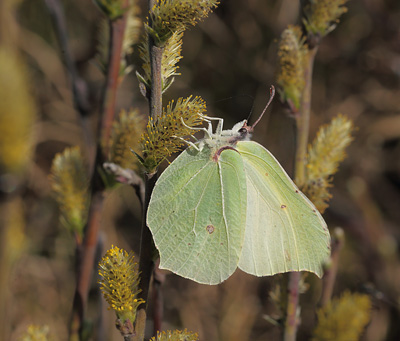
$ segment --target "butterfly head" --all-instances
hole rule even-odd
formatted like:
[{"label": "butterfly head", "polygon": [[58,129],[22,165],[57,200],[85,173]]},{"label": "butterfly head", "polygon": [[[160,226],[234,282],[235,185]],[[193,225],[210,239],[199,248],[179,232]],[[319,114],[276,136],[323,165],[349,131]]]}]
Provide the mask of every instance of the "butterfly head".
[{"label": "butterfly head", "polygon": [[235,134],[229,139],[229,143],[231,144],[235,144],[239,141],[245,141],[250,139],[251,138],[251,134],[253,130],[253,127],[248,125],[246,120],[243,121],[238,123],[234,126],[232,130]]}]

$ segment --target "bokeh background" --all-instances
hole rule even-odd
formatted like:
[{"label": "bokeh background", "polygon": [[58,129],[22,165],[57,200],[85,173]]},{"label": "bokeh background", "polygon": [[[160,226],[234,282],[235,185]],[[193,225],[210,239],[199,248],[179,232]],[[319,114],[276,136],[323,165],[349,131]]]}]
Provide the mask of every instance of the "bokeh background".
[{"label": "bokeh background", "polygon": [[[324,216],[330,228],[343,227],[346,240],[340,259],[334,295],[339,295],[346,290],[369,294],[372,301],[371,320],[363,335],[363,340],[400,340],[400,264],[399,260],[400,218],[400,2],[396,0],[351,0],[337,28],[323,39],[315,62],[312,99],[311,141],[320,125],[327,123],[339,113],[347,115],[357,127],[346,157],[334,179],[333,197]],[[26,184],[20,194],[21,221],[11,222],[23,227],[13,232],[12,256],[2,254],[2,281],[5,285],[1,328],[7,340],[17,340],[31,323],[49,325],[53,340],[66,340],[75,283],[73,238],[59,223],[57,206],[53,198],[48,177],[53,156],[66,147],[84,143],[78,115],[74,108],[70,81],[49,13],[43,0],[25,0],[6,15],[14,16],[15,26],[13,44],[20,50],[28,69],[31,90],[35,99],[37,118],[33,128],[35,137],[34,154],[26,172]],[[274,84],[279,36],[287,25],[297,23],[300,15],[300,3],[293,0],[222,0],[218,10],[203,22],[185,33],[179,76],[165,96],[165,101],[198,94],[207,102],[207,114],[224,118],[226,129],[252,114],[250,121],[258,116],[267,102],[270,84]],[[200,334],[201,340],[214,341],[279,340],[281,329],[270,323],[264,316],[279,317],[279,311],[270,298],[270,294],[280,282],[279,275],[272,278],[256,278],[238,271],[219,287],[201,285],[167,273],[164,288],[165,328],[187,328]],[[94,127],[104,78],[94,62],[101,14],[90,0],[63,0],[67,20],[69,41],[79,73],[89,86]],[[103,253],[113,244],[137,252],[140,222],[140,206],[132,188],[123,186],[107,193],[102,218]],[[257,127],[254,139],[272,151],[288,172],[292,172],[295,141],[294,122],[276,97],[267,115]],[[321,284],[312,274],[305,279],[311,288],[301,296],[302,321],[298,340],[309,340],[315,321],[315,308],[319,299]],[[91,292],[88,316],[96,324],[100,309],[104,313],[103,333],[96,339],[115,340],[121,339],[114,327],[114,315],[100,299],[95,278]],[[140,94],[136,77],[133,71],[121,84],[118,95],[118,108],[139,108],[143,115],[147,115],[147,103]],[[141,13],[146,13],[146,1],[140,0]],[[136,62],[134,71],[141,69]]]}]

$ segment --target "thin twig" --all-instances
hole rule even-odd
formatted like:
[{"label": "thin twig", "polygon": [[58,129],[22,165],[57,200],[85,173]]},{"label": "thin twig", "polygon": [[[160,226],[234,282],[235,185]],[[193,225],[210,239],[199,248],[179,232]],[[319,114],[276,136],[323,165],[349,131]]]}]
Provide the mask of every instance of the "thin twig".
[{"label": "thin twig", "polygon": [[[86,83],[79,77],[72,58],[68,43],[65,17],[60,0],[45,0],[50,11],[59,40],[64,59],[72,81],[74,102],[82,120],[83,135],[86,139],[85,144],[88,148],[89,168],[92,186],[92,198],[84,241],[80,248],[77,244],[77,280],[69,331],[70,339],[78,340],[82,327],[93,270],[100,223],[100,219],[103,203],[103,186],[96,170],[97,165],[102,165],[104,153],[101,148],[99,140],[96,147],[92,135],[92,131],[86,120],[90,109],[87,99],[87,90]],[[100,122],[97,137],[101,136],[100,132],[105,131],[105,137],[109,137],[111,124],[114,116],[116,91],[118,83],[123,38],[126,20],[126,14],[124,16],[111,23],[110,46],[108,69]]]},{"label": "thin twig", "polygon": [[156,335],[158,331],[162,331],[163,313],[163,308],[164,304],[163,303],[162,286],[165,280],[165,274],[158,268],[159,260],[158,260],[154,270],[153,285],[152,291],[153,295],[152,294],[153,306],[153,320],[154,324],[153,329],[153,335]]},{"label": "thin twig", "polygon": [[[296,116],[296,123],[297,139],[295,165],[295,181],[298,187],[302,187],[305,182],[305,173],[307,149],[308,142],[311,101],[312,77],[312,73],[315,55],[317,51],[317,47],[316,47],[308,51],[304,71],[305,85],[302,97],[302,100],[299,112]],[[299,296],[299,284],[301,276],[301,272],[293,272],[289,274],[288,297],[285,326],[284,335],[284,341],[295,341],[299,322],[298,310]]]},{"label": "thin twig", "polygon": [[305,86],[303,91],[300,109],[298,115],[295,116],[296,120],[296,134],[297,138],[296,149],[295,172],[295,183],[300,188],[305,184],[305,173],[307,150],[309,134],[309,127],[311,107],[312,77],[313,67],[315,56],[317,51],[317,47],[309,50],[306,56],[306,60],[304,70],[304,74]]},{"label": "thin twig", "polygon": [[[121,57],[123,50],[123,42],[127,19],[127,14],[114,20],[109,20],[109,50],[107,74],[106,79],[106,83],[103,94],[103,100],[101,108],[101,139],[106,142],[109,141],[112,125],[115,115],[117,90],[121,80],[120,73]],[[103,151],[103,155],[107,156],[108,152],[107,147]],[[123,6],[127,7],[129,1],[125,0]],[[106,147],[109,144],[105,143]]]},{"label": "thin twig", "polygon": [[291,272],[289,275],[287,302],[287,307],[285,325],[284,336],[283,341],[292,341],[296,340],[297,329],[299,322],[299,310],[298,306],[299,300],[299,284],[301,276],[301,272]]},{"label": "thin twig", "polygon": [[340,253],[343,247],[345,241],[345,237],[344,232],[342,228],[335,228],[332,234],[330,262],[328,268],[325,270],[323,278],[321,299],[319,305],[322,307],[326,305],[331,299],[336,278],[338,268],[339,260]]},{"label": "thin twig", "polygon": [[2,302],[0,309],[0,317],[3,322],[0,326],[0,340],[9,340],[10,338],[12,324],[10,318],[9,312],[12,308],[14,303],[13,298],[9,296],[11,272],[12,263],[11,260],[13,252],[13,245],[9,243],[12,229],[14,227],[12,217],[15,212],[15,207],[19,205],[20,203],[23,187],[23,179],[19,178],[15,184],[17,188],[12,192],[4,192],[0,190],[0,267],[1,271],[0,282],[0,302]]},{"label": "thin twig", "polygon": [[[79,340],[80,338],[87,301],[87,297],[91,280],[99,227],[100,215],[103,199],[100,191],[91,197],[92,198],[87,228],[85,234],[83,244],[77,243],[76,248],[77,271],[76,278],[76,285],[71,316],[69,330],[69,340]],[[89,160],[90,171],[92,178],[92,185],[98,181],[93,177],[96,151],[95,144],[91,128],[88,123],[87,117],[90,110],[87,93],[88,93],[86,83],[79,76],[75,67],[68,42],[65,16],[62,6],[59,0],[46,0],[46,4],[52,17],[54,26],[59,40],[61,51],[71,79],[74,102],[77,110],[81,119],[81,123]]]},{"label": "thin twig", "polygon": [[150,103],[150,114],[152,118],[160,117],[162,113],[162,85],[161,72],[162,62],[163,48],[158,47],[154,45],[152,37],[150,37],[149,41],[150,47],[151,69],[151,78],[152,84],[151,83]]},{"label": "thin twig", "polygon": [[[98,141],[95,160],[90,170],[92,179],[91,186],[91,202],[87,227],[85,231],[85,236],[77,279],[77,283],[73,307],[70,330],[70,339],[74,339],[82,329],[84,315],[86,308],[87,300],[94,266],[95,254],[95,250],[98,238],[100,227],[100,220],[103,204],[103,196],[104,186],[96,168],[103,164],[105,154],[101,147],[101,142]],[[102,111],[101,122],[98,130],[108,125],[104,122],[112,119]],[[109,90],[109,85],[118,83],[115,78],[113,82],[107,79],[105,89],[106,94]],[[109,109],[110,103],[106,103],[103,107],[104,110],[114,111]],[[113,57],[114,51],[110,51],[110,59],[117,60]],[[112,73],[108,72],[107,76],[119,76]],[[119,34],[123,35],[123,31],[119,31]],[[117,91],[114,87],[110,91]],[[102,136],[99,131],[97,136]],[[118,60],[120,63],[120,54]],[[121,53],[121,49],[117,52]],[[111,41],[114,38],[110,37]]]},{"label": "thin twig", "polygon": [[92,107],[89,98],[89,90],[87,84],[79,75],[73,60],[72,53],[68,42],[67,27],[63,7],[60,0],[44,0],[51,16],[54,28],[57,35],[60,46],[61,53],[69,75],[71,82],[73,99],[75,108],[78,112],[83,132],[83,137],[87,151],[88,158],[92,158],[88,164],[93,165],[96,146],[89,117],[92,111]]},{"label": "thin twig", "polygon": [[[138,311],[135,329],[137,335],[135,340],[142,341],[144,338],[144,332],[146,324],[148,295],[154,266],[153,258],[154,254],[154,247],[152,235],[146,221],[148,207],[153,189],[157,180],[157,172],[145,174],[145,198],[143,208],[141,234],[140,251],[139,270],[141,274],[140,287],[141,291],[139,295],[146,303],[141,306]],[[162,92],[161,65],[163,49],[155,46],[153,38],[149,34],[149,47],[151,64],[151,89],[149,105],[149,116],[154,118],[162,116]],[[156,2],[155,0],[148,0],[148,10],[152,9]],[[151,18],[148,23],[151,27]]]},{"label": "thin twig", "polygon": [[153,257],[154,253],[154,248],[152,235],[149,228],[148,228],[146,219],[148,206],[150,201],[151,194],[157,180],[157,173],[153,173],[151,174],[145,174],[145,198],[143,208],[141,234],[139,268],[141,277],[139,286],[141,291],[139,294],[139,298],[143,299],[146,303],[141,305],[138,311],[138,318],[137,318],[135,330],[137,334],[137,340],[142,341],[144,338],[144,334],[147,316],[147,306],[151,279],[154,267]]},{"label": "thin twig", "polygon": [[103,196],[102,191],[97,191],[92,197],[89,215],[89,220],[81,250],[78,249],[78,261],[77,282],[74,296],[73,307],[70,325],[70,340],[79,340],[79,336],[82,330],[87,303],[87,299],[93,272],[94,263],[98,239],[98,233],[100,226],[100,222],[103,203]]},{"label": "thin twig", "polygon": [[[97,133],[98,139],[95,160],[90,170],[92,179],[92,184],[91,189],[92,193],[91,198],[92,198],[87,228],[85,232],[85,238],[75,296],[80,298],[82,305],[83,314],[86,308],[87,298],[93,272],[95,256],[95,247],[97,243],[100,226],[100,220],[103,204],[103,195],[104,187],[99,174],[96,168],[102,165],[106,154],[101,147],[101,141],[104,141],[104,130],[107,134],[111,134],[103,127],[110,127],[114,117],[115,107],[115,99],[118,82],[122,48],[122,42],[124,34],[124,29],[126,21],[126,14],[121,18],[115,20],[119,22],[116,24],[117,30],[111,22],[110,46],[109,56],[107,65],[108,69],[104,92],[104,97],[102,106],[100,122]],[[77,313],[75,304],[78,303],[74,298],[73,316],[72,321],[76,320]],[[83,323],[83,315],[80,315],[79,325],[81,330]],[[124,23],[123,27],[121,23]]]},{"label": "thin twig", "polygon": [[72,81],[73,95],[75,106],[81,115],[82,116],[88,115],[91,109],[88,97],[88,88],[86,82],[79,76],[72,58],[72,54],[68,42],[68,40],[65,17],[62,5],[59,0],[45,0],[47,6],[50,12],[58,39],[63,57],[63,58]]}]

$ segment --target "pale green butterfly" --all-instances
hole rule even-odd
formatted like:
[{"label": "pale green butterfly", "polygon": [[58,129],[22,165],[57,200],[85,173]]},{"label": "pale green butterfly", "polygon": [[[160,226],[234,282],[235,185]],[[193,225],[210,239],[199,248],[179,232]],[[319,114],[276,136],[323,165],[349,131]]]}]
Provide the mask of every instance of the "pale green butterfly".
[{"label": "pale green butterfly", "polygon": [[154,188],[148,208],[147,221],[160,255],[160,268],[167,269],[183,277],[205,284],[217,284],[227,279],[238,267],[245,272],[257,276],[266,276],[289,271],[309,271],[321,276],[323,263],[330,254],[330,237],[325,221],[311,202],[296,186],[272,154],[260,144],[248,140],[254,127],[261,118],[273,98],[274,90],[271,86],[271,97],[261,116],[253,126],[248,126],[246,120],[238,123],[230,130],[222,130],[223,120],[218,118],[218,126],[213,134],[210,120],[208,129],[203,128],[206,137],[189,147],[177,157],[161,175]]}]

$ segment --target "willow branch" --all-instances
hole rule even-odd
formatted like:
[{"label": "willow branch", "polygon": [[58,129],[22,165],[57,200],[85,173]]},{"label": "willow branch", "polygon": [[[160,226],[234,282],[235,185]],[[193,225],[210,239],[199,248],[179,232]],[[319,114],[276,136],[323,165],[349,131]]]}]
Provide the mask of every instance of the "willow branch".
[{"label": "willow branch", "polygon": [[335,282],[338,269],[339,259],[340,253],[343,247],[345,240],[344,231],[340,228],[335,228],[332,235],[330,263],[328,268],[325,270],[324,275],[322,281],[322,292],[321,299],[319,305],[322,307],[326,305],[331,299]]},{"label": "willow branch", "polygon": [[315,48],[309,50],[305,58],[306,61],[304,71],[305,86],[303,91],[301,104],[299,113],[296,117],[296,134],[297,138],[296,149],[295,172],[295,182],[300,189],[305,184],[305,172],[307,152],[311,106],[312,78],[312,74],[314,61],[317,50],[316,46]]},{"label": "willow branch", "polygon": [[141,278],[140,279],[139,287],[141,291],[139,294],[139,298],[143,299],[146,303],[142,304],[138,310],[137,315],[137,319],[135,329],[138,337],[134,340],[143,341],[147,317],[147,309],[150,283],[154,267],[153,257],[154,253],[154,248],[152,235],[146,221],[147,212],[152,192],[157,180],[157,173],[145,174],[145,198],[143,207],[141,232],[139,270]]},{"label": "willow branch", "polygon": [[101,215],[103,204],[103,195],[102,191],[96,191],[92,197],[89,215],[89,221],[85,233],[83,244],[77,247],[77,260],[78,266],[77,270],[76,287],[74,297],[73,306],[70,324],[69,335],[69,340],[79,340],[79,336],[81,333],[87,304],[87,300],[94,267],[96,250],[97,246]]},{"label": "willow branch", "polygon": [[153,285],[152,291],[153,309],[153,320],[154,324],[153,329],[153,335],[156,335],[158,330],[159,331],[162,329],[163,313],[164,304],[162,292],[162,287],[165,280],[165,275],[158,267],[159,263],[158,259],[154,272]]},{"label": "willow branch", "polygon": [[[103,93],[103,100],[101,108],[101,115],[102,119],[101,124],[101,138],[107,147],[110,138],[112,125],[115,115],[116,101],[118,85],[120,84],[122,78],[120,74],[121,60],[123,49],[123,42],[127,19],[127,14],[114,20],[109,20],[109,53],[107,65],[108,65],[105,87]],[[108,150],[103,150],[103,155],[108,155]],[[125,8],[128,4],[127,0],[126,0],[124,4]]]},{"label": "willow branch", "polygon": [[66,22],[62,5],[59,0],[44,0],[49,10],[58,39],[65,64],[71,78],[75,106],[81,115],[81,116],[85,116],[89,114],[91,108],[88,99],[88,90],[87,85],[83,79],[79,75],[72,57],[72,54],[69,46],[66,26]]},{"label": "willow branch", "polygon": [[[140,286],[141,292],[139,296],[147,302],[138,309],[135,331],[137,332],[136,340],[141,341],[144,339],[144,333],[147,316],[147,306],[150,283],[154,267],[153,257],[154,251],[154,247],[152,235],[148,226],[146,217],[151,195],[157,179],[157,172],[145,174],[145,198],[143,208],[141,232],[140,251],[139,270],[141,274]],[[151,74],[151,90],[149,104],[149,116],[154,118],[162,116],[162,89],[161,66],[163,49],[156,46],[151,35],[149,35],[149,43]],[[151,10],[157,1],[154,0],[148,0],[148,8]],[[152,25],[151,20],[148,25]]]},{"label": "willow branch", "polygon": [[71,50],[69,45],[67,31],[66,21],[63,8],[60,0],[44,0],[51,16],[52,22],[59,42],[61,53],[71,81],[73,100],[75,109],[78,111],[83,132],[83,137],[87,151],[88,157],[93,159],[89,164],[93,164],[96,146],[90,122],[88,117],[92,110],[92,108],[88,98],[89,96],[89,90],[87,84],[79,75],[74,62]]},{"label": "willow branch", "polygon": [[151,36],[149,40],[150,47],[151,69],[151,89],[150,100],[149,104],[150,116],[154,118],[161,116],[162,112],[162,85],[161,72],[162,62],[163,48],[155,46]]},{"label": "willow branch", "polygon": [[100,176],[97,171],[97,167],[101,167],[107,154],[101,147],[101,141],[107,141],[110,134],[112,121],[114,117],[116,93],[119,80],[119,76],[122,48],[122,44],[126,20],[126,14],[110,23],[110,49],[109,54],[107,75],[104,90],[104,94],[102,106],[100,113],[101,117],[97,133],[98,138],[95,156],[90,159],[91,193],[91,201],[87,226],[85,232],[84,240],[78,261],[77,281],[70,326],[70,340],[78,339],[82,330],[87,303],[87,299],[89,291],[95,263],[95,254],[100,228],[100,219],[104,200],[103,195],[104,187]]},{"label": "willow branch", "polygon": [[301,276],[301,272],[291,272],[289,275],[287,302],[285,325],[284,336],[283,341],[296,341],[297,328],[299,323],[299,313],[298,309],[299,297],[299,284]]},{"label": "willow branch", "polygon": [[[312,75],[313,66],[317,48],[315,47],[307,52],[304,72],[305,86],[303,91],[301,104],[299,112],[296,116],[296,134],[297,138],[295,164],[295,182],[300,189],[305,182],[305,172],[310,119],[311,105]],[[284,336],[284,341],[294,341],[296,338],[297,330],[299,323],[298,309],[299,297],[299,284],[301,276],[301,272],[293,272],[289,274],[288,294],[288,298],[285,325]]]}]

